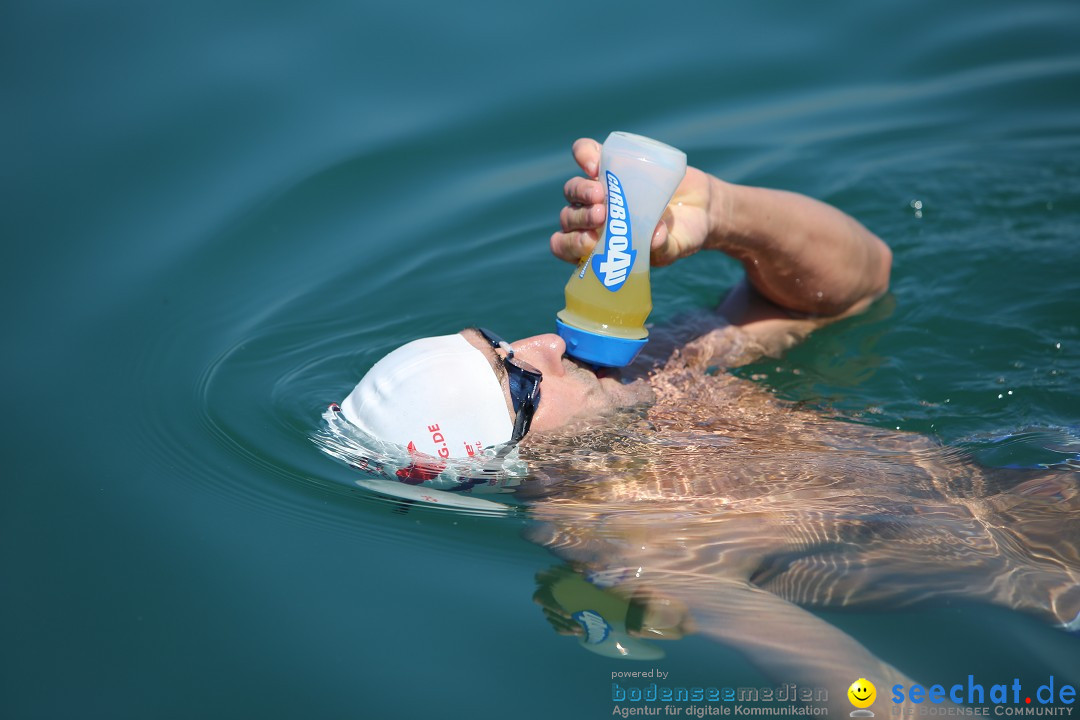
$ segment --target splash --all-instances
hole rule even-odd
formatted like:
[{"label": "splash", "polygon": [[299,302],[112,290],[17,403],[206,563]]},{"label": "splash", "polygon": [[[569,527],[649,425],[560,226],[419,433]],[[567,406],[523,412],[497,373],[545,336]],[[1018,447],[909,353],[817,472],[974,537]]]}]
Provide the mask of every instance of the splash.
[{"label": "splash", "polygon": [[513,506],[488,498],[472,497],[505,495],[521,484],[526,472],[526,465],[519,457],[516,447],[499,446],[485,449],[479,456],[447,460],[430,457],[368,435],[345,419],[336,405],[331,405],[323,414],[324,425],[310,438],[320,450],[361,473],[354,482],[360,486],[378,493],[402,499],[449,507],[502,512],[509,512]]}]

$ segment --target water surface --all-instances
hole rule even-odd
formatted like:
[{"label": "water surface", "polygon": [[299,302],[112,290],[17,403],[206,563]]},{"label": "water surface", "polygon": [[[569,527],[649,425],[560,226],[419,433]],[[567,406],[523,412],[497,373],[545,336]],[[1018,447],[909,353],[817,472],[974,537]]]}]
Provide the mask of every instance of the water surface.
[{"label": "water surface", "polygon": [[[482,717],[608,717],[613,661],[589,653],[551,628],[533,597],[538,576],[563,562],[523,536],[528,519],[463,516],[387,502],[352,485],[352,473],[309,442],[327,402],[340,399],[377,357],[404,341],[481,322],[511,338],[550,330],[569,268],[548,255],[574,138],[622,129],[654,136],[686,150],[691,163],[732,181],[798,190],[841,206],[889,242],[896,257],[892,294],[865,316],[826,329],[785,357],[738,371],[780,397],[872,429],[915,431],[995,465],[1054,463],[1068,458],[1068,428],[1080,424],[1080,262],[1074,245],[1080,220],[1080,67],[1073,2],[915,3],[619,6],[548,3],[543,6],[222,2],[163,7],[109,0],[97,4],[8,4],[0,14],[3,168],[5,393],[12,411],[4,442],[2,633],[6,649],[0,706],[9,717],[430,716],[451,711]],[[957,602],[913,608],[813,611],[915,678],[1053,676],[1080,684],[1077,641],[1022,613]],[[734,262],[704,255],[654,273],[655,323],[710,305],[739,277]],[[731,649],[698,634],[666,645],[663,667],[684,684],[762,684],[770,680]]]}]

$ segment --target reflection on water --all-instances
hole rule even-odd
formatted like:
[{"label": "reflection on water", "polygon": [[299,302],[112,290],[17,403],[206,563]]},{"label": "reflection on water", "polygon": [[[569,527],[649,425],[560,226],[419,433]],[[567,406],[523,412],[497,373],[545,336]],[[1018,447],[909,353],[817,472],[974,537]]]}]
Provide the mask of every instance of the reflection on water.
[{"label": "reflection on water", "polygon": [[479,513],[502,514],[512,509],[506,504],[475,496],[482,495],[494,496],[509,493],[522,482],[526,467],[519,458],[517,448],[510,444],[486,449],[475,457],[444,459],[432,457],[382,441],[366,433],[346,420],[339,405],[333,403],[323,415],[324,425],[311,439],[325,453],[363,474],[355,484],[382,495],[409,501]]},{"label": "reflection on water", "polygon": [[602,573],[590,573],[587,578],[569,566],[558,566],[537,574],[538,589],[532,598],[542,609],[546,619],[557,633],[579,637],[581,645],[592,652],[611,658],[641,660],[655,660],[664,656],[664,651],[647,640],[677,640],[692,630],[692,623],[684,605],[671,598],[641,594],[633,595],[610,589],[609,584],[618,578],[606,578]]},{"label": "reflection on water", "polygon": [[[1067,464],[1043,469],[990,468],[976,463],[965,449],[942,447],[924,437],[839,422],[782,402],[755,385],[728,375],[712,376],[668,368],[653,375],[656,405],[585,424],[562,436],[535,439],[523,453],[546,483],[533,500],[530,536],[624,599],[662,598],[663,607],[685,606],[698,631],[735,648],[777,680],[827,682],[840,688],[853,677],[879,677],[886,685],[909,681],[889,663],[804,608],[893,608],[951,597],[970,598],[1032,614],[1051,624],[1080,629],[1080,474]],[[542,603],[551,620],[551,592]],[[562,621],[575,608],[563,606]]]},{"label": "reflection on water", "polygon": [[[374,360],[402,342],[483,322],[509,336],[549,331],[569,270],[548,253],[574,138],[622,128],[660,137],[688,151],[693,164],[732,181],[799,190],[848,210],[894,246],[896,311],[832,327],[792,354],[746,371],[781,394],[883,427],[918,428],[959,447],[951,451],[902,443],[782,413],[693,413],[673,399],[622,420],[621,429],[531,448],[537,534],[607,594],[627,589],[626,635],[692,621],[735,648],[740,618],[774,626],[802,605],[893,605],[941,592],[984,594],[1015,606],[1028,594],[1045,618],[1059,568],[1074,569],[1072,523],[1057,509],[1076,506],[1066,472],[985,473],[968,463],[1037,465],[1066,462],[1035,429],[998,442],[1003,431],[1076,424],[1080,397],[1080,283],[1075,240],[1080,218],[1079,4],[1062,1],[849,3],[840,14],[806,3],[700,3],[666,15],[642,4],[556,3],[405,6],[348,2],[16,3],[4,4],[5,244],[5,473],[2,614],[7,662],[0,685],[4,717],[442,717],[602,717],[611,713],[595,663],[619,664],[558,642],[528,599],[552,557],[518,536],[524,512],[469,517],[374,494],[309,442],[328,403],[342,398]],[[968,612],[941,667],[960,674],[974,655],[1010,675],[1027,665],[1078,681],[1076,644],[1016,612]],[[718,256],[697,256],[654,274],[655,323],[712,305],[740,272]],[[891,615],[860,633],[861,614],[820,611],[888,659],[920,647],[910,630],[941,619],[936,610]],[[657,645],[678,682],[731,678],[742,666],[702,636]],[[793,623],[778,648],[821,627]],[[513,681],[489,682],[491,668],[514,667]],[[922,636],[932,654],[945,655],[940,637]],[[608,35],[603,53],[578,37]],[[938,517],[964,541],[931,530]],[[912,675],[931,671],[919,662],[897,663]],[[919,556],[928,574],[909,577]]]}]

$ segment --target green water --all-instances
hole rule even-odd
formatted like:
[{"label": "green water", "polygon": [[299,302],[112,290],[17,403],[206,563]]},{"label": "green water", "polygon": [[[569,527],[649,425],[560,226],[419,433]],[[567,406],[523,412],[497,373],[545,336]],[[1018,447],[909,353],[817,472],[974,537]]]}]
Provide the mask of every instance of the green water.
[{"label": "green water", "polygon": [[[164,5],[103,0],[94,4],[9,2],[0,11],[3,353],[6,407],[0,511],[0,717],[109,717],[608,717],[614,663],[553,632],[532,600],[536,575],[558,561],[521,537],[523,519],[500,521],[396,507],[350,487],[350,472],[321,454],[309,440],[328,401],[340,400],[379,355],[407,340],[482,322],[509,338],[550,330],[570,268],[548,255],[574,138],[624,128],[684,148],[692,164],[737,182],[788,188],[827,200],[858,217],[892,245],[896,259],[892,294],[866,316],[825,330],[785,358],[740,371],[783,395],[855,421],[928,433],[948,443],[968,443],[999,464],[1061,461],[1039,438],[1080,423],[1080,10],[1076,2],[678,3],[391,4],[218,1]],[[1080,643],[1004,610],[945,607],[916,612],[827,616],[914,677],[1021,672],[1080,680]],[[655,322],[713,302],[739,275],[733,262],[703,255],[653,274]],[[686,684],[760,684],[764,679],[727,649],[695,636],[667,646],[664,667]],[[1027,432],[1003,449],[992,438]]]}]

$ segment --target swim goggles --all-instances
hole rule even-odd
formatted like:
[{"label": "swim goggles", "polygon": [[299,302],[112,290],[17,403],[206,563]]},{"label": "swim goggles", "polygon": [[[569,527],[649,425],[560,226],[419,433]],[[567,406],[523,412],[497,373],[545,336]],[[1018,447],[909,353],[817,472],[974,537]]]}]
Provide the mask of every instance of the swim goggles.
[{"label": "swim goggles", "polygon": [[527,434],[541,397],[540,385],[543,377],[541,372],[531,365],[514,357],[515,351],[510,344],[497,335],[483,328],[477,327],[476,329],[494,348],[503,350],[506,354],[501,360],[507,372],[512,403],[516,415],[510,444],[517,443]]}]

